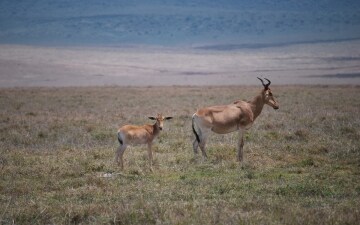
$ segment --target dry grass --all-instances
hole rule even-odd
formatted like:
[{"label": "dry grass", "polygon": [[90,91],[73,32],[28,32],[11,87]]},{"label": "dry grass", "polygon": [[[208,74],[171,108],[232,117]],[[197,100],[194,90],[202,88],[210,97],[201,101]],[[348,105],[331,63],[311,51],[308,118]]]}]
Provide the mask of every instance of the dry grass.
[{"label": "dry grass", "polygon": [[[72,223],[93,224],[300,224],[356,224],[360,219],[360,99],[360,88],[351,86],[314,87],[310,86],[274,86],[273,91],[281,105],[277,112],[266,106],[255,124],[246,134],[244,150],[245,161],[241,166],[235,161],[235,145],[237,141],[237,134],[211,136],[208,147],[209,160],[203,161],[200,157],[194,158],[192,150],[191,116],[197,107],[215,104],[225,104],[237,99],[249,99],[259,92],[259,87],[163,87],[127,88],[117,87],[0,89],[0,219],[2,224],[68,224]],[[153,171],[149,169],[145,146],[131,147],[124,152],[125,170],[121,171],[114,163],[114,152],[117,146],[116,133],[117,126],[127,123],[141,124],[150,122],[146,118],[160,111],[175,118],[164,125],[165,129],[154,145],[156,153]]]}]

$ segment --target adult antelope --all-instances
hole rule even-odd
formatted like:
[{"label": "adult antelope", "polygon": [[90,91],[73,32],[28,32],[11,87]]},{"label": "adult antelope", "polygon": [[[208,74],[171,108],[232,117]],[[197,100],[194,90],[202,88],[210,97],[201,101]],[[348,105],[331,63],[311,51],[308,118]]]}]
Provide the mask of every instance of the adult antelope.
[{"label": "adult antelope", "polygon": [[207,157],[205,148],[207,136],[211,131],[220,134],[225,134],[237,131],[239,132],[239,139],[237,149],[237,160],[241,162],[243,158],[244,132],[252,126],[255,120],[260,114],[263,108],[264,104],[266,104],[272,107],[276,110],[280,108],[274,97],[269,87],[271,83],[268,79],[264,78],[269,82],[266,85],[262,79],[258,78],[261,82],[264,88],[258,95],[254,97],[252,101],[242,101],[240,100],[228,105],[211,106],[209,107],[199,109],[192,117],[192,128],[195,138],[193,145],[194,153],[197,154],[199,145],[202,152],[203,157]]},{"label": "adult antelope", "polygon": [[[150,167],[152,164],[152,143],[154,139],[158,136],[160,132],[163,128],[164,121],[167,120],[172,119],[172,117],[165,117],[161,114],[158,114],[157,117],[147,117],[152,120],[156,120],[155,124],[148,124],[141,126],[129,125],[125,125],[118,129],[118,140],[120,144],[116,152],[116,161],[121,167],[123,170],[123,155],[128,145],[147,144],[148,148],[148,155],[150,162]],[[120,157],[120,162],[118,161]]]}]

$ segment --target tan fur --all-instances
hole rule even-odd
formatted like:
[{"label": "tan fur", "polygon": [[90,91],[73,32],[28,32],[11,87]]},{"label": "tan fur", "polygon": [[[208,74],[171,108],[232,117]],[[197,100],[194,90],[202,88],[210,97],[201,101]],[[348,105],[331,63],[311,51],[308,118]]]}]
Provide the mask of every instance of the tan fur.
[{"label": "tan fur", "polygon": [[[120,145],[116,152],[116,156],[115,160],[121,167],[123,170],[123,155],[128,145],[147,144],[148,148],[148,153],[151,166],[152,164],[152,143],[154,139],[158,136],[163,127],[164,121],[173,118],[171,117],[167,117],[161,116],[163,115],[159,113],[157,117],[148,117],[153,120],[156,120],[155,124],[147,124],[142,126],[130,125],[125,125],[118,129],[118,136],[119,142],[121,141]],[[120,157],[120,162],[119,160]]]},{"label": "tan fur", "polygon": [[265,103],[277,110],[280,107],[274,98],[269,87],[270,81],[268,85],[264,85],[264,89],[258,95],[254,97],[252,101],[244,101],[238,100],[233,103],[228,105],[212,106],[199,109],[193,116],[193,125],[194,129],[200,140],[199,143],[196,138],[193,144],[194,152],[197,155],[199,145],[204,157],[207,157],[205,149],[206,139],[210,131],[220,134],[224,134],[236,131],[239,131],[240,137],[238,147],[238,154],[237,158],[239,162],[243,160],[243,143],[244,145],[243,137],[244,131],[250,128],[255,120],[260,114]]}]

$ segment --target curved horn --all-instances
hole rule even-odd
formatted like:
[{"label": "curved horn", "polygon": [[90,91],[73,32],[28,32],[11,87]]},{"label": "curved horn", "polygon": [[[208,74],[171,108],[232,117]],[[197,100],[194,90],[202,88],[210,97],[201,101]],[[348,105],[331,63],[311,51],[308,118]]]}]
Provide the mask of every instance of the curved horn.
[{"label": "curved horn", "polygon": [[265,88],[266,85],[265,85],[263,80],[261,78],[257,77],[262,83],[262,84]]},{"label": "curved horn", "polygon": [[266,84],[264,82],[261,78],[257,77],[262,83],[264,87],[265,90],[269,89],[269,85],[271,84],[271,81],[266,78],[263,78],[267,81],[269,82]]},{"label": "curved horn", "polygon": [[271,83],[271,81],[269,79],[265,78],[264,79],[268,81],[268,84],[265,85],[267,89],[270,85]]}]

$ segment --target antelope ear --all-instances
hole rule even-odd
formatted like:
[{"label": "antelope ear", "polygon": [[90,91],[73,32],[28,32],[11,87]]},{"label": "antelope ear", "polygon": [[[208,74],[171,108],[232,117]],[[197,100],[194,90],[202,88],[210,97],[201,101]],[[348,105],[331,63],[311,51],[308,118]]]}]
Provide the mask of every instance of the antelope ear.
[{"label": "antelope ear", "polygon": [[152,117],[147,117],[151,120],[156,120],[156,118],[151,116]]},{"label": "antelope ear", "polygon": [[169,120],[173,118],[174,117],[165,117],[165,120]]}]

